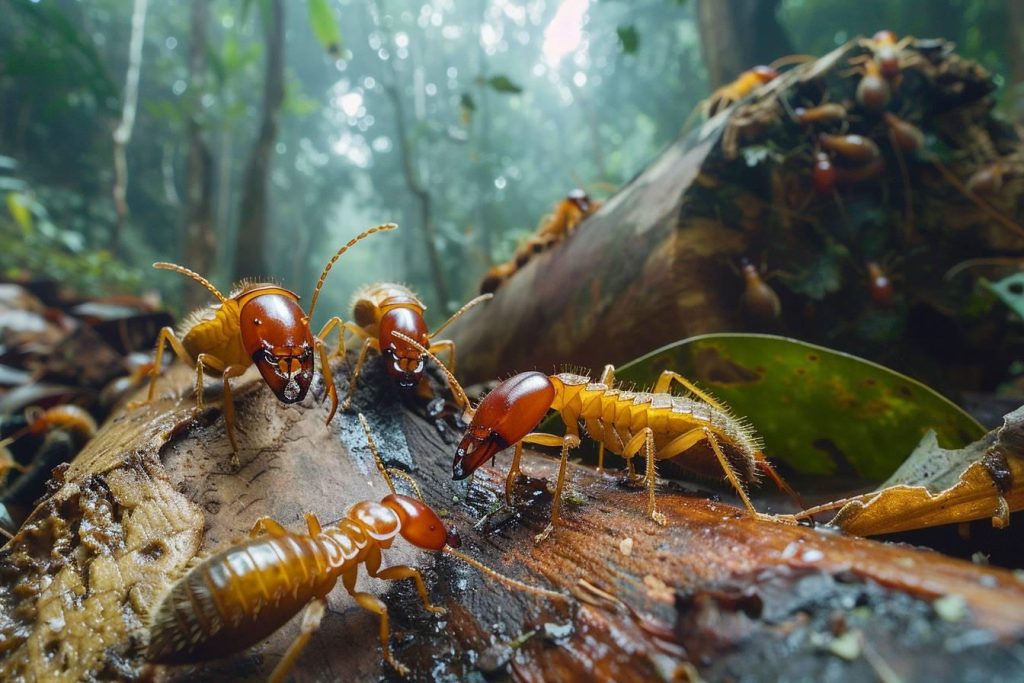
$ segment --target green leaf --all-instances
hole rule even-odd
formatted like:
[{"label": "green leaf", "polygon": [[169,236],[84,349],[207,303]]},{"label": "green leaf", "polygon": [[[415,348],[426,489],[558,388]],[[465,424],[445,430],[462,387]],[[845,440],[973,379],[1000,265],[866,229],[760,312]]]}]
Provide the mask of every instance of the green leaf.
[{"label": "green leaf", "polygon": [[485,84],[496,92],[511,94],[517,94],[522,92],[522,87],[517,84],[505,75],[497,75],[486,79]]},{"label": "green leaf", "polygon": [[802,474],[825,475],[852,470],[863,479],[878,482],[892,474],[930,429],[935,431],[942,448],[961,448],[981,437],[986,432],[975,420],[951,402],[919,382],[867,360],[800,341],[768,335],[746,334],[711,334],[673,343],[619,368],[615,376],[621,381],[651,386],[663,370],[671,369],[693,380],[727,403],[736,415],[748,421],[764,439],[766,456],[789,464]]},{"label": "green leaf", "polygon": [[1010,309],[1024,320],[1024,272],[1018,272],[994,283],[984,279],[981,281],[983,285],[997,295],[999,299],[1005,303]]},{"label": "green leaf", "polygon": [[316,38],[323,48],[333,57],[340,57],[342,38],[338,24],[330,8],[328,0],[308,0],[308,16],[311,28]]},{"label": "green leaf", "polygon": [[634,25],[625,25],[617,27],[616,31],[622,49],[625,54],[635,54],[639,46],[639,33]]},{"label": "green leaf", "polygon": [[24,235],[28,235],[32,232],[33,224],[33,218],[24,195],[18,192],[8,192],[6,199],[7,207],[12,218],[19,227]]}]

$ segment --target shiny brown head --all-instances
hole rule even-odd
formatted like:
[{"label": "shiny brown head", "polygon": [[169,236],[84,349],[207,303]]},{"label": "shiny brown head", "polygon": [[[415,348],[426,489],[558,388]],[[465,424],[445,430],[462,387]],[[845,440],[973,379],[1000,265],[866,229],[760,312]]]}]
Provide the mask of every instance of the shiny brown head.
[{"label": "shiny brown head", "polygon": [[418,383],[423,373],[425,362],[424,354],[406,341],[396,336],[395,331],[415,340],[426,348],[430,343],[427,326],[421,314],[416,310],[398,306],[386,312],[381,318],[379,325],[379,338],[380,350],[385,359],[385,366],[390,377],[402,387],[413,387]]},{"label": "shiny brown head", "polygon": [[258,286],[241,296],[240,322],[243,347],[271,389],[281,402],[290,404],[303,400],[310,386],[314,372],[314,344],[308,318],[299,304],[296,294],[275,286]]},{"label": "shiny brown head", "polygon": [[450,534],[439,516],[429,507],[418,499],[400,494],[391,494],[382,499],[381,503],[395,512],[398,516],[401,523],[400,532],[403,538],[411,544],[423,549],[441,551],[449,544],[450,537],[457,544],[457,535]]},{"label": "shiny brown head", "polygon": [[453,479],[465,479],[489,459],[520,440],[534,429],[551,407],[555,396],[555,389],[550,379],[543,373],[532,371],[518,374],[501,383],[485,397],[476,410],[469,428],[457,448],[453,464]]}]

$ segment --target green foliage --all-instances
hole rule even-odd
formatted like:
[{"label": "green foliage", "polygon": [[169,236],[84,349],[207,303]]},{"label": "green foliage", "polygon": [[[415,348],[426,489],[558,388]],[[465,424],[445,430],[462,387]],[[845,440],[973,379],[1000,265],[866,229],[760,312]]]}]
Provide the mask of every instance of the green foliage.
[{"label": "green foliage", "polygon": [[339,57],[341,53],[342,37],[338,24],[330,8],[328,0],[308,0],[308,17],[311,28],[318,42],[328,54],[334,57]]},{"label": "green foliage", "polygon": [[1017,272],[994,283],[982,279],[982,284],[993,293],[1020,318],[1024,321],[1024,273]]},{"label": "green foliage", "polygon": [[499,93],[512,94],[518,94],[522,92],[523,88],[508,77],[504,75],[498,75],[487,78],[483,82],[486,86]]},{"label": "green foliage", "polygon": [[616,32],[622,49],[625,54],[634,54],[638,51],[640,39],[639,33],[634,25],[630,24],[617,27]]},{"label": "green foliage", "polygon": [[59,227],[52,221],[46,208],[36,197],[36,193],[22,182],[22,190],[9,191],[6,196],[6,211],[0,214],[0,236],[5,246],[0,253],[0,277],[7,279],[43,278],[52,279],[80,293],[99,295],[105,292],[138,290],[140,279],[138,271],[120,264],[108,251],[87,249],[82,235],[78,232]]},{"label": "green foliage", "polygon": [[826,475],[852,470],[861,478],[880,482],[899,466],[930,429],[935,431],[943,448],[960,448],[983,436],[985,430],[961,409],[923,384],[877,364],[843,353],[782,337],[748,334],[716,334],[692,338],[662,348],[617,369],[617,379],[650,387],[664,369],[672,369],[695,381],[729,405],[735,414],[748,420],[765,441],[765,454],[786,463],[803,474]]}]

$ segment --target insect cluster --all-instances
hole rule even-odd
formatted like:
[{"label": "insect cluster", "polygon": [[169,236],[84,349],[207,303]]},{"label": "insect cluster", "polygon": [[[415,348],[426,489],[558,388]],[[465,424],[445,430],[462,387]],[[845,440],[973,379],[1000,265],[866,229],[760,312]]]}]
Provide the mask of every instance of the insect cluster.
[{"label": "insect cluster", "polygon": [[[633,458],[643,459],[648,516],[660,526],[668,522],[656,505],[657,461],[684,455],[693,472],[727,479],[751,514],[759,515],[746,493],[746,486],[764,473],[788,490],[763,455],[754,430],[711,396],[675,372],[667,371],[649,393],[616,388],[613,367],[608,365],[597,382],[579,374],[524,372],[501,383],[474,409],[454,376],[455,344],[437,337],[452,320],[492,297],[489,292],[469,302],[432,333],[424,322],[424,304],[405,286],[385,282],[364,286],[353,297],[351,320],[333,317],[314,335],[309,325],[325,280],[339,257],[363,238],[395,228],[390,224],[368,229],[340,248],[324,269],[316,285],[308,312],[303,309],[296,294],[276,284],[249,281],[225,296],[201,275],[176,264],[158,263],[154,267],[180,272],[208,289],[218,302],[189,316],[177,331],[166,327],[160,332],[146,402],[131,407],[137,410],[155,399],[165,345],[195,373],[195,410],[202,410],[204,374],[216,371],[224,385],[223,414],[234,466],[239,466],[240,443],[236,433],[231,381],[253,365],[282,404],[303,401],[313,383],[316,358],[320,359],[330,422],[339,406],[349,411],[370,349],[380,353],[388,376],[402,389],[416,389],[423,381],[425,362],[430,358],[444,374],[469,426],[453,456],[453,479],[465,479],[500,451],[516,446],[506,483],[506,502],[512,506],[524,443],[560,447],[560,461],[549,526],[536,540],[543,541],[563,518],[561,506],[569,452],[581,443],[580,423],[600,448],[602,468],[605,449],[626,459],[628,480],[640,482]],[[282,681],[325,616],[326,597],[340,581],[358,605],[379,616],[382,655],[395,671],[403,675],[409,670],[390,653],[388,608],[377,596],[356,590],[358,571],[385,580],[412,579],[426,609],[438,615],[419,570],[403,565],[381,568],[383,554],[399,536],[419,549],[449,554],[472,565],[497,582],[551,600],[566,600],[562,595],[503,576],[457,550],[459,539],[424,500],[410,474],[384,467],[366,420],[359,414],[367,441],[391,494],[378,501],[356,502],[337,523],[326,525],[307,513],[305,533],[294,532],[268,517],[256,520],[249,538],[202,560],[175,582],[151,611],[145,657],[156,666],[198,663],[257,644],[301,612],[301,630],[270,678]],[[329,359],[345,350],[347,339],[358,344],[359,352],[344,401],[339,401]],[[564,436],[532,431],[552,408],[560,414],[567,430]],[[411,484],[416,497],[398,494],[393,483],[396,474]],[[333,353],[324,342],[335,329],[342,339]],[[685,389],[685,396],[669,393],[673,383]],[[710,450],[699,454],[693,448],[700,443]]]}]

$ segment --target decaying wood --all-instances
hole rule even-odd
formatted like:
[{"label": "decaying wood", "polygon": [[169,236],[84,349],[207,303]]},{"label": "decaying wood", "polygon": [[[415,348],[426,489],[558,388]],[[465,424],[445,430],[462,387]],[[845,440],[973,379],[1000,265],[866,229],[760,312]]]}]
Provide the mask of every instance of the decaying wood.
[{"label": "decaying wood", "polygon": [[[414,552],[400,542],[384,555],[386,563],[411,562],[425,568],[430,592],[450,611],[443,619],[425,613],[412,587],[359,578],[363,589],[382,594],[393,615],[393,647],[417,679],[516,678],[522,680],[685,680],[697,673],[709,680],[871,679],[880,665],[894,669],[904,679],[1009,680],[1024,660],[1024,580],[1010,572],[946,558],[931,552],[753,519],[704,492],[669,484],[660,487],[659,507],[669,518],[664,528],[645,517],[642,491],[574,464],[565,522],[545,544],[531,540],[547,521],[550,495],[540,479],[524,479],[516,493],[529,503],[513,514],[500,506],[504,469],[482,468],[473,483],[450,481],[452,444],[458,433],[419,406],[401,402],[375,358],[356,397],[390,465],[412,470],[430,503],[462,533],[463,549],[503,573],[572,595],[570,604],[548,603],[485,581],[477,572],[450,558]],[[146,613],[195,555],[242,537],[258,516],[268,515],[297,530],[307,509],[325,520],[337,519],[349,504],[386,493],[354,414],[343,414],[325,428],[322,385],[301,406],[282,406],[252,372],[239,380],[236,390],[242,466],[235,473],[215,391],[204,414],[193,417],[192,373],[177,365],[168,374],[152,407],[119,410],[63,474],[14,539],[0,551],[0,678],[7,680],[135,679],[143,674]],[[374,616],[358,608],[339,588],[330,596],[328,614],[294,672],[295,680],[393,678],[381,662]],[[174,676],[258,681],[267,675],[298,630],[296,619],[260,646],[193,671],[176,670]],[[551,477],[555,463],[544,455],[527,453],[523,465],[532,476]]]},{"label": "decaying wood", "polygon": [[[951,44],[928,40],[908,56],[904,79],[894,89],[892,111],[923,131],[941,152],[895,153],[880,113],[858,109],[853,97],[860,75],[850,65],[871,53],[855,40],[816,61],[799,66],[673,144],[560,244],[532,259],[497,290],[494,300],[455,323],[449,331],[460,352],[459,377],[470,383],[533,368],[547,372],[563,364],[599,369],[606,363],[621,364],[665,344],[698,334],[744,330],[780,333],[866,356],[928,381],[976,389],[985,372],[998,372],[1015,358],[1003,309],[991,309],[982,332],[967,304],[977,274],[998,280],[998,273],[975,270],[954,280],[943,279],[949,269],[971,257],[1018,254],[1024,243],[1014,224],[1024,222],[1024,146],[1014,131],[991,115],[993,79],[982,67],[953,53]],[[811,175],[818,132],[857,133],[877,141],[885,171],[820,196],[813,191]],[[741,256],[767,268],[766,279],[782,301],[780,318],[760,320],[742,307],[743,281],[737,264]],[[822,103],[844,104],[849,120],[831,127],[797,125],[789,111]],[[883,311],[870,300],[867,263],[881,262],[896,280],[896,303]],[[990,163],[1010,167],[1000,191],[983,197],[964,194],[966,179]],[[972,339],[951,331],[971,324]],[[951,367],[951,357],[970,359]]]}]

